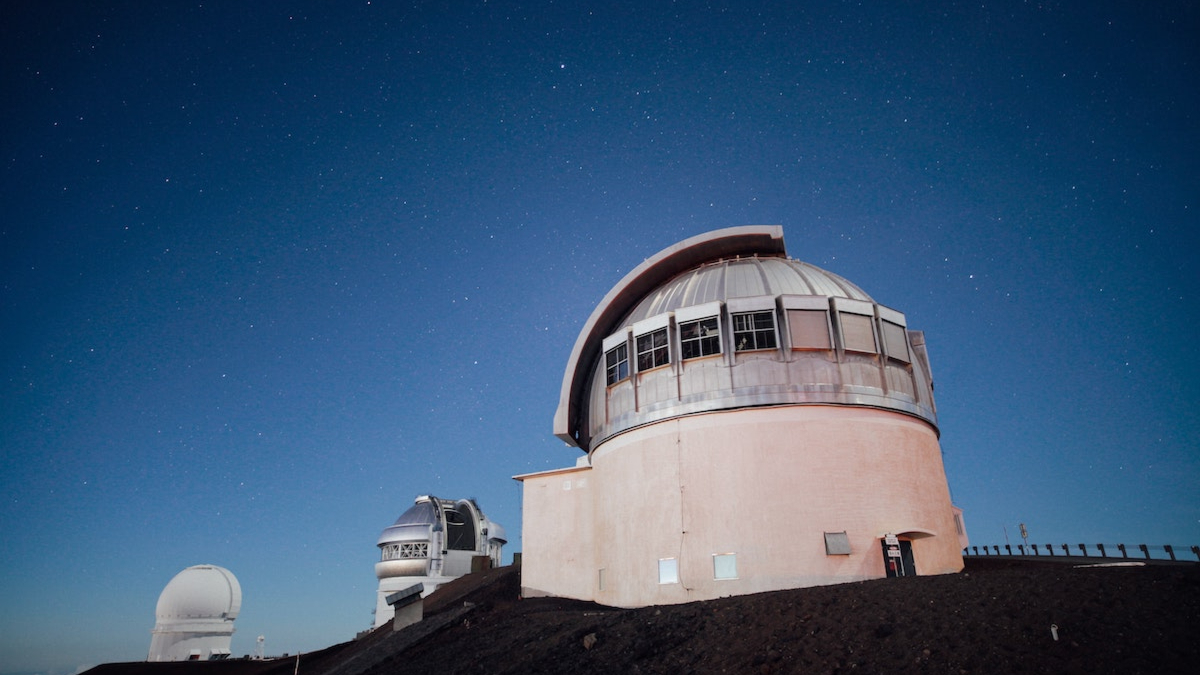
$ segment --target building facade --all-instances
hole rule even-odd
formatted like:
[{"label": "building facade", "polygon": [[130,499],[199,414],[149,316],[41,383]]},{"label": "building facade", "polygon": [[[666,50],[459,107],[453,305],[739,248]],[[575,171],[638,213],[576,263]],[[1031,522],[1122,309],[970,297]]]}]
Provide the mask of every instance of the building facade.
[{"label": "building facade", "polygon": [[923,333],[909,330],[903,313],[879,304],[853,283],[812,265],[787,258],[780,227],[754,226],[723,230],[685,240],[642,263],[609,292],[585,324],[569,358],[554,424],[555,435],[584,453],[572,467],[515,477],[523,483],[523,594],[579,598],[627,608],[900,575],[951,573],[962,569],[961,549],[967,544],[961,513],[952,505],[941,456],[931,373]]}]

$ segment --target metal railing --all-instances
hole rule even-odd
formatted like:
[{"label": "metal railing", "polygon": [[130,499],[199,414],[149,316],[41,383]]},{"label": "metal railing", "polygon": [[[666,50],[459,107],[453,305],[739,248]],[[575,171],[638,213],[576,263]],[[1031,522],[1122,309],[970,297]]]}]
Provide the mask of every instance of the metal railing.
[{"label": "metal railing", "polygon": [[1177,554],[1186,556],[1188,551],[1200,563],[1200,546],[1180,547],[1180,549],[1171,545],[1153,546],[1139,544],[1135,547],[1127,548],[1125,544],[1107,545],[1101,543],[1092,545],[1082,543],[1073,545],[1065,544],[1058,545],[1050,544],[1041,545],[1031,544],[976,546],[968,546],[962,550],[964,556],[991,557],[1006,556],[1071,557],[1099,558],[1125,560],[1163,560],[1178,561]]}]

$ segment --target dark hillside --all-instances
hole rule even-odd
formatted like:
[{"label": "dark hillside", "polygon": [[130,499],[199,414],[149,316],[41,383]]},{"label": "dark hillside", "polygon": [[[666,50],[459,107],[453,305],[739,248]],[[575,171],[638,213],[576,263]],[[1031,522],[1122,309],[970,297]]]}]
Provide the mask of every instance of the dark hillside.
[{"label": "dark hillside", "polygon": [[[881,673],[1193,673],[1200,659],[1200,564],[1080,568],[1061,563],[972,560],[963,574],[873,581],[745,596],[683,605],[621,610],[581,602],[543,598],[519,600],[517,569],[505,568],[446,587],[427,599],[426,621],[394,634],[386,626],[361,640],[300,657],[300,672],[311,675],[418,673]],[[168,673],[166,665],[112,664],[89,671],[98,675],[122,672]],[[292,674],[295,662],[260,664],[255,673]],[[239,673],[231,662],[205,673]]]}]

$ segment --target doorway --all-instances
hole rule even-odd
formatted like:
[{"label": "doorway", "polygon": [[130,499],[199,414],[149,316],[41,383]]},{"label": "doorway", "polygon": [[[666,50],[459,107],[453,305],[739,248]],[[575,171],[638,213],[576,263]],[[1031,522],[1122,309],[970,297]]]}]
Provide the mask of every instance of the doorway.
[{"label": "doorway", "polygon": [[911,541],[890,536],[881,539],[886,574],[887,578],[910,576],[915,576],[916,572],[913,558]]}]

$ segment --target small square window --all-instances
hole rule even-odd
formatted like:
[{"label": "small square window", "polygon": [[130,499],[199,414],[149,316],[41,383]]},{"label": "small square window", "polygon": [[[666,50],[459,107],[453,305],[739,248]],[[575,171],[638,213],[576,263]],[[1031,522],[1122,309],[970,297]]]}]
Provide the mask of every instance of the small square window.
[{"label": "small square window", "polygon": [[611,385],[621,381],[629,377],[629,368],[627,350],[627,345],[621,344],[606,352],[606,370],[607,384]]},{"label": "small square window", "polygon": [[737,579],[736,553],[726,553],[724,554],[714,554],[713,559],[714,579],[718,580],[727,579]]},{"label": "small square window", "polygon": [[679,583],[678,566],[678,561],[674,558],[659,559],[659,584],[668,584]]},{"label": "small square window", "polygon": [[716,317],[708,318],[679,324],[682,359],[688,359],[711,355],[720,353],[721,349],[718,322]]},{"label": "small square window", "polygon": [[606,569],[601,567],[598,571],[598,590],[602,591],[606,590]]},{"label": "small square window", "polygon": [[733,314],[734,342],[736,351],[745,351],[776,348],[775,324],[774,311],[764,311]]},{"label": "small square window", "polygon": [[824,532],[826,551],[827,555],[851,555],[851,548],[847,533],[843,532]]},{"label": "small square window", "polygon": [[637,337],[636,340],[638,372],[643,372],[670,362],[667,329],[665,327]]}]

